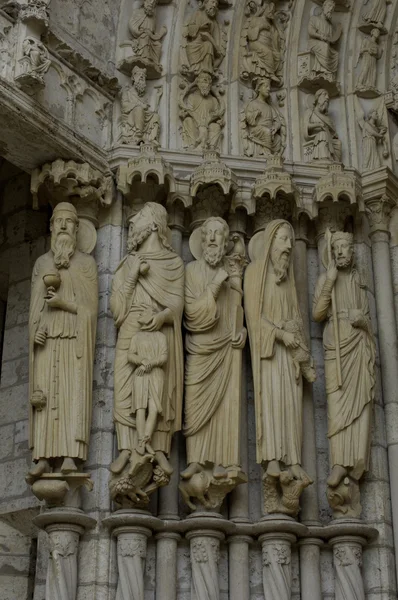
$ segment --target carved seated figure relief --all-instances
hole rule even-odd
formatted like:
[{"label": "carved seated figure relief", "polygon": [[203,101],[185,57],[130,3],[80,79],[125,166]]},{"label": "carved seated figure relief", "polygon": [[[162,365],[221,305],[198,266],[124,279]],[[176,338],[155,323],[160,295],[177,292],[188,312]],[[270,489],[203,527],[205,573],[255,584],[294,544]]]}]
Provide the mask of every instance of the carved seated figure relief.
[{"label": "carved seated figure relief", "polygon": [[138,145],[142,143],[151,142],[156,146],[159,146],[160,121],[158,110],[159,105],[162,94],[162,87],[157,87],[156,104],[154,110],[151,109],[150,105],[146,99],[146,70],[136,66],[133,69],[131,77],[131,85],[128,85],[123,88],[120,95],[121,104],[120,133],[119,139],[123,144]]},{"label": "carved seated figure relief", "polygon": [[164,207],[159,204],[148,202],[130,221],[128,252],[116,271],[112,286],[111,307],[118,333],[115,362],[114,413],[118,443],[119,455],[110,467],[111,473],[110,488],[112,498],[121,506],[145,506],[149,501],[149,496],[158,486],[167,485],[173,470],[168,460],[173,432],[180,428],[181,419],[183,363],[181,329],[184,271],[182,260],[173,252],[168,241],[167,213]]},{"label": "carved seated figure relief", "polygon": [[312,107],[306,111],[304,119],[305,135],[304,154],[307,161],[316,161],[337,162],[341,162],[341,142],[338,137],[334,123],[328,112],[329,108],[329,93],[324,89],[320,89],[316,93],[312,102]]},{"label": "carved seated figure relief", "polygon": [[255,96],[246,106],[241,115],[241,122],[244,151],[247,156],[259,156],[282,155],[286,145],[286,125],[283,115],[272,105],[270,93],[270,80],[265,78],[260,78],[255,81]]}]

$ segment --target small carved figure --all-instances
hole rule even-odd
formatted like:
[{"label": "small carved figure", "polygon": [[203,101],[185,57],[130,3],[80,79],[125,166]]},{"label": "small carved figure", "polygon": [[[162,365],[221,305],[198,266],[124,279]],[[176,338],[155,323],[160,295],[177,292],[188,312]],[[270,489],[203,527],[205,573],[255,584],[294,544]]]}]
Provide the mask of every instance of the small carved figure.
[{"label": "small carved figure", "polygon": [[203,0],[201,6],[193,15],[187,24],[185,28],[184,36],[186,40],[184,44],[187,62],[183,58],[182,65],[182,71],[186,76],[196,77],[203,69],[214,76],[215,70],[221,63],[225,55],[225,50],[224,33],[217,20],[218,13],[219,9],[218,4],[218,0]]},{"label": "small carved figure", "polygon": [[283,47],[284,38],[282,34],[282,28],[277,26],[277,21],[275,13],[275,4],[272,2],[265,2],[263,6],[259,5],[255,2],[249,0],[248,9],[248,17],[242,35],[243,56],[242,67],[242,79],[248,79],[251,77],[269,78],[277,84],[281,83],[281,74]]},{"label": "small carved figure", "polygon": [[315,94],[312,108],[308,109],[305,115],[305,138],[307,142],[306,146],[310,148],[310,152],[312,160],[334,161],[340,162],[341,158],[341,142],[338,137],[335,126],[332,119],[328,114],[329,102],[329,93],[324,89],[320,89]]},{"label": "small carved figure", "polygon": [[[363,39],[359,56],[358,61],[361,60],[361,69],[355,89],[357,93],[369,96],[369,92],[374,93],[371,95],[378,95],[379,93],[376,88],[377,78],[377,62],[381,57],[383,52],[378,43],[380,32],[378,28],[373,28],[370,34]],[[363,94],[364,92],[368,92],[368,94]]]},{"label": "small carved figure", "polygon": [[77,211],[71,203],[61,202],[55,207],[51,221],[51,250],[37,260],[33,270],[29,328],[30,336],[30,444],[35,464],[29,474],[31,482],[52,470],[58,458],[61,474],[67,474],[78,471],[77,461],[84,461],[87,457],[91,417],[93,368],[98,298],[97,270],[94,258],[76,250],[78,223]]},{"label": "small carved figure", "polygon": [[258,79],[256,82],[256,97],[249,102],[241,115],[241,121],[243,133],[243,141],[245,154],[248,156],[259,155],[281,155],[285,149],[286,143],[286,128],[285,121],[281,113],[271,104],[270,91],[270,79]]},{"label": "small carved figure", "polygon": [[122,143],[127,144],[138,145],[145,142],[151,142],[158,145],[158,141],[160,132],[160,119],[157,111],[162,93],[162,88],[157,88],[157,96],[155,110],[151,110],[149,103],[145,100],[146,84],[146,69],[135,66],[133,69],[131,78],[132,84],[124,87],[121,92],[121,130],[120,139]]},{"label": "small carved figure", "polygon": [[[370,111],[366,118],[362,110],[359,106],[360,114],[358,122],[362,130],[362,170],[365,171],[376,169],[383,165],[383,159],[388,158],[389,154],[386,136],[387,131],[387,127],[383,122],[383,114],[378,114],[384,112],[384,102],[380,102],[379,110],[374,109]],[[382,147],[382,157],[379,153]]]},{"label": "small carved figure", "polygon": [[189,147],[202,150],[209,149],[214,149],[218,147],[224,122],[223,118],[225,111],[225,106],[216,87],[212,85],[212,76],[210,72],[202,70],[195,80],[183,90],[180,100],[180,117],[183,122],[183,127],[182,134],[184,147]]},{"label": "small carved figure", "polygon": [[332,18],[335,6],[334,0],[325,0],[323,5],[321,14],[311,16],[308,27],[309,37],[309,42],[308,46],[310,51],[314,57],[314,61],[312,67],[312,78],[316,78],[320,77],[331,82],[335,81],[338,65],[338,51],[332,47],[340,38],[342,30],[340,24],[336,25],[332,24]]},{"label": "small carved figure", "polygon": [[128,24],[129,30],[133,40],[132,46],[135,56],[138,60],[133,59],[132,63],[146,67],[150,72],[154,71],[155,74],[160,75],[162,71],[162,67],[160,64],[162,45],[162,40],[167,32],[167,28],[163,25],[158,33],[156,33],[156,7],[159,0],[143,0],[142,7],[134,12]]},{"label": "small carved figure", "polygon": [[[229,239],[229,227],[221,217],[210,217],[203,224],[201,230],[201,242],[202,256],[186,266],[185,305],[186,350],[187,354],[185,376],[185,422],[184,433],[186,437],[188,468],[181,474],[182,480],[190,480],[196,474],[206,470],[206,477],[199,479],[203,484],[203,491],[208,493],[208,502],[212,502],[214,492],[220,504],[225,494],[242,481],[237,481],[240,471],[239,419],[240,411],[240,388],[234,376],[240,372],[241,350],[246,342],[246,330],[243,326],[243,313],[241,305],[241,279],[245,261],[241,254],[226,256]],[[184,497],[194,495],[197,484],[179,485]],[[224,490],[220,497],[221,486]]]},{"label": "small carved figure", "polygon": [[163,206],[148,201],[141,210],[131,218],[128,241],[128,253],[119,266],[114,276],[110,304],[118,331],[115,362],[114,415],[118,440],[119,455],[110,468],[113,475],[110,484],[112,495],[119,503],[124,495],[134,503],[148,503],[148,495],[161,485],[166,485],[173,470],[167,458],[170,451],[172,433],[180,429],[181,419],[183,364],[181,326],[184,272],[182,260],[172,250],[168,240],[167,213]]},{"label": "small carved figure", "polygon": [[[299,489],[298,495],[312,481],[301,466],[302,426],[302,373],[311,381],[315,379],[313,369],[302,369],[297,378],[297,357],[293,353],[303,345],[307,361],[309,353],[305,338],[294,279],[292,259],[292,251],[294,243],[294,234],[291,224],[284,220],[278,219],[268,223],[265,232],[256,233],[264,240],[261,252],[258,245],[257,256],[251,256],[253,262],[247,268],[245,279],[245,309],[248,326],[252,359],[255,397],[257,442],[257,462],[263,465],[265,481],[273,498],[265,496],[264,505],[267,512],[278,512],[283,504],[288,514],[297,514],[296,506],[288,508],[293,490]],[[294,485],[293,479],[299,481],[298,486]]]},{"label": "small carved figure", "polygon": [[[381,30],[385,29],[384,28],[384,23],[386,15],[387,9],[387,4],[390,3],[388,0],[373,0],[369,10],[364,12],[362,16],[362,20],[365,25],[372,27],[376,27]],[[363,3],[366,5],[368,0]]]},{"label": "small carved figure", "polygon": [[[358,481],[369,467],[370,439],[375,380],[375,342],[370,319],[367,292],[354,265],[354,247],[352,234],[339,231],[327,235],[328,258],[324,261],[327,265],[327,271],[320,276],[315,291],[313,307],[313,319],[319,322],[326,321],[323,337],[325,364],[326,389],[328,401],[328,433],[330,448],[330,463],[333,469],[327,483],[330,489],[327,496],[334,498],[333,490],[338,488],[345,477]],[[344,499],[344,493],[338,503],[342,512],[341,503]],[[350,502],[351,493],[346,496]]]},{"label": "small carved figure", "polygon": [[29,62],[29,66],[27,73],[43,81],[43,76],[48,70],[51,64],[51,60],[49,58],[49,54],[47,49],[41,41],[31,37],[27,37],[24,41],[22,47],[23,51],[23,55]]}]

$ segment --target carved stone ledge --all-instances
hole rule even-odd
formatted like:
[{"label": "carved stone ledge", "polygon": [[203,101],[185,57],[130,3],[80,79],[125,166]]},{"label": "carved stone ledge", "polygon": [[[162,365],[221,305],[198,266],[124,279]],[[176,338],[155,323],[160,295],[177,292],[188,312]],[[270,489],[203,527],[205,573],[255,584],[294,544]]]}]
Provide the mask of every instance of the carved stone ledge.
[{"label": "carved stone ledge", "polygon": [[306,52],[302,52],[298,54],[298,86],[304,91],[311,94],[315,94],[320,88],[326,89],[331,98],[339,96],[341,92],[341,88],[340,83],[335,80],[332,76],[328,77],[317,75],[316,76],[312,75],[312,69],[314,58],[310,51]]}]

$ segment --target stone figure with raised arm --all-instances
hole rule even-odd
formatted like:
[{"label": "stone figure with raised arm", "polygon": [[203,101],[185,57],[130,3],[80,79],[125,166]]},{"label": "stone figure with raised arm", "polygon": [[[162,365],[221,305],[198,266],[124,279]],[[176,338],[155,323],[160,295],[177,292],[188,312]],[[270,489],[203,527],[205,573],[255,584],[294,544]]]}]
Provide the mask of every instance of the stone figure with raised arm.
[{"label": "stone figure with raised arm", "polygon": [[[369,468],[370,438],[375,379],[375,342],[370,319],[368,302],[366,289],[355,267],[353,239],[352,234],[338,231],[331,235],[330,244],[330,261],[326,259],[327,269],[319,278],[316,288],[313,305],[313,318],[317,321],[326,323],[323,336],[326,388],[328,403],[328,434],[330,449],[330,462],[332,469],[328,482],[328,499],[337,516],[360,517],[360,510],[358,481]],[[334,328],[334,318],[337,318],[338,328]]]},{"label": "stone figure with raised arm", "polygon": [[164,25],[157,34],[156,30],[156,7],[159,0],[144,0],[140,9],[135,10],[129,21],[128,25],[130,33],[134,41],[133,46],[135,55],[147,69],[153,69],[157,72],[161,72],[160,62],[162,45],[162,40],[168,31]]},{"label": "stone figure with raised arm", "polygon": [[341,25],[334,25],[332,21],[335,5],[334,0],[325,0],[323,4],[321,14],[311,16],[308,27],[309,38],[308,47],[314,58],[312,69],[312,78],[322,77],[328,81],[335,81],[338,65],[338,51],[333,47],[339,39],[342,32]]},{"label": "stone figure with raised arm", "polygon": [[[115,362],[114,387],[114,414],[118,443],[119,455],[110,468],[114,476],[111,482],[112,496],[118,500],[125,494],[135,503],[141,499],[145,504],[149,492],[168,482],[172,469],[168,460],[173,433],[181,428],[183,372],[183,358],[181,328],[184,292],[184,270],[181,258],[173,252],[168,240],[167,213],[165,207],[149,201],[130,221],[128,252],[116,271],[113,282],[110,304],[118,331]],[[150,481],[154,475],[155,485]]]},{"label": "stone figure with raised arm", "polygon": [[54,209],[50,223],[51,237],[51,249],[37,260],[33,269],[29,325],[30,343],[30,444],[35,464],[30,471],[28,478],[30,483],[53,470],[65,475],[78,471],[82,461],[87,460],[92,408],[92,383],[98,300],[97,268],[94,258],[76,249],[79,222],[75,206],[66,202],[60,202]]},{"label": "stone figure with raised arm", "polygon": [[253,237],[249,252],[252,261],[246,270],[244,291],[246,316],[251,350],[254,385],[256,417],[257,462],[263,465],[265,506],[266,513],[279,512],[295,516],[299,509],[299,499],[302,489],[312,482],[301,466],[302,428],[303,376],[310,382],[315,381],[315,374],[304,333],[293,273],[292,255],[294,243],[294,232],[289,222],[279,219],[270,222],[264,232],[260,232]]},{"label": "stone figure with raised arm", "polygon": [[203,0],[201,7],[193,15],[186,26],[184,36],[186,40],[184,44],[188,64],[183,63],[182,70],[192,77],[197,75],[203,70],[214,74],[216,69],[222,61],[225,55],[225,51],[222,30],[217,20],[218,13],[219,9],[218,4],[218,0]]},{"label": "stone figure with raised arm", "polygon": [[184,433],[186,437],[188,468],[180,474],[183,480],[180,487],[183,497],[192,509],[196,508],[189,498],[194,497],[207,508],[215,508],[220,505],[226,493],[247,479],[240,469],[240,421],[242,349],[246,340],[246,330],[243,326],[242,291],[241,284],[245,257],[238,253],[227,254],[229,239],[229,226],[221,217],[210,217],[203,224],[200,231],[195,231],[193,237],[200,232],[201,239],[196,249],[191,242],[191,250],[198,259],[188,264],[186,268],[184,325],[186,329],[185,404],[185,420]]},{"label": "stone figure with raised arm", "polygon": [[315,94],[312,107],[305,112],[304,120],[306,147],[310,149],[310,155],[312,160],[331,161],[340,162],[341,158],[341,142],[338,137],[335,125],[331,117],[328,112],[329,106],[329,93],[324,89],[319,89]]}]

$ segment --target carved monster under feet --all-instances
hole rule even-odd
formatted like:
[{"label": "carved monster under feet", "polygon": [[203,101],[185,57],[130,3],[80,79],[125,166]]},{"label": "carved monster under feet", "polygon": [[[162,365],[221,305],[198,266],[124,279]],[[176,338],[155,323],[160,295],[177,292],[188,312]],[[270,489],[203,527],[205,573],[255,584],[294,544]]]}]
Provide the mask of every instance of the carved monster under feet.
[{"label": "carved monster under feet", "polygon": [[[183,479],[179,486],[180,491],[183,499],[190,509],[194,511],[201,507],[208,509],[219,509],[226,495],[234,489],[237,485],[247,482],[247,477],[240,468],[224,470],[225,473],[218,472],[216,468],[209,467],[207,468],[197,465],[196,471],[187,479]],[[196,504],[191,500],[193,499],[197,502]],[[183,472],[182,477],[185,477]]]},{"label": "carved monster under feet", "polygon": [[264,508],[266,513],[270,514],[275,513],[279,513],[288,515],[294,517],[298,515],[300,508],[299,503],[301,494],[306,487],[313,482],[303,469],[299,468],[301,472],[300,477],[295,476],[290,468],[280,472],[275,476],[265,472],[263,476]]}]

